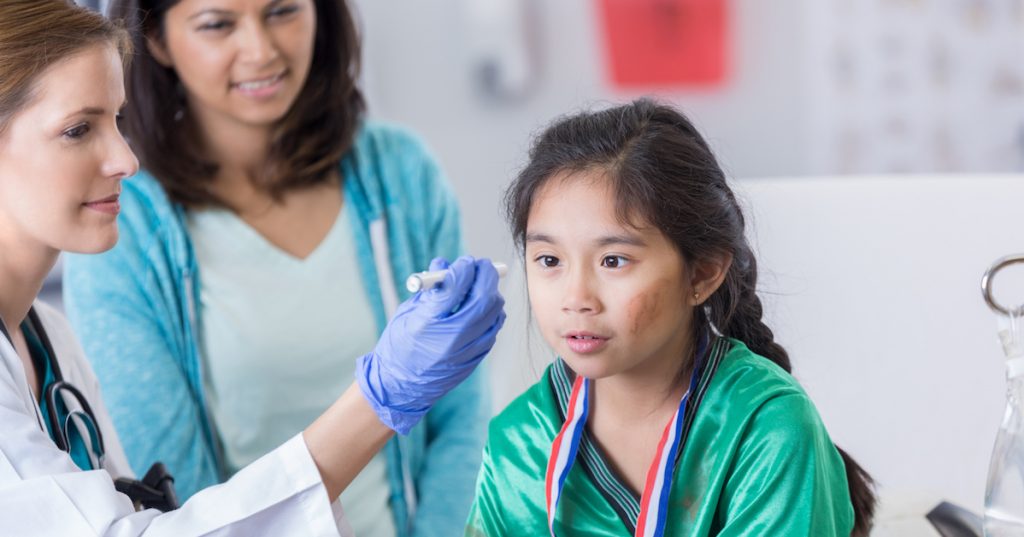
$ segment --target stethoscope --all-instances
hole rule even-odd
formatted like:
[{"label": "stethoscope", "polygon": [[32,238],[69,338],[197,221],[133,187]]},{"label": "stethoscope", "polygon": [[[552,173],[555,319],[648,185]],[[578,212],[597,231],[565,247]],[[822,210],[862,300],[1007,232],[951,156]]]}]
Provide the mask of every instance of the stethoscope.
[{"label": "stethoscope", "polygon": [[[46,359],[55,380],[45,388],[43,396],[47,407],[46,418],[50,427],[50,436],[59,449],[71,454],[70,429],[77,421],[87,430],[90,437],[89,456],[91,467],[95,470],[103,468],[105,455],[104,442],[95,415],[83,394],[73,385],[65,380],[52,345],[35,310],[31,307],[26,320],[40,341],[46,354]],[[139,505],[158,509],[165,512],[179,508],[178,500],[174,488],[174,479],[162,463],[156,462],[141,480],[119,477],[114,480],[115,489],[126,495]],[[77,402],[81,410],[69,410],[66,418],[62,421],[58,412],[58,401],[64,403],[69,396]],[[13,345],[13,341],[4,323],[0,319],[0,331]]]},{"label": "stethoscope", "polygon": [[[55,381],[45,387],[43,397],[46,403],[46,415],[50,428],[52,439],[59,449],[71,453],[71,446],[69,431],[75,418],[88,430],[90,436],[91,452],[90,460],[95,460],[93,469],[102,468],[105,455],[103,439],[95,416],[90,405],[80,390],[64,379],[56,354],[39,318],[34,308],[30,308],[27,317],[29,325],[39,339],[45,351],[47,362]],[[68,396],[75,400],[81,410],[69,410],[67,417],[62,421],[59,416],[57,404],[59,400],[63,404]],[[13,346],[13,340],[2,320],[0,320],[0,330]]]}]

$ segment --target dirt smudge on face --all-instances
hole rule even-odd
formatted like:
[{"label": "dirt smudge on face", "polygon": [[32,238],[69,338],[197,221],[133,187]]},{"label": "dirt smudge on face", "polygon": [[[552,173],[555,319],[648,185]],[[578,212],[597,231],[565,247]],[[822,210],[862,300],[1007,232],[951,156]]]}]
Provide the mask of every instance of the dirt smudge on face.
[{"label": "dirt smudge on face", "polygon": [[660,311],[662,299],[664,292],[657,286],[637,294],[627,302],[627,314],[630,321],[630,335],[636,335],[646,326],[654,323]]}]

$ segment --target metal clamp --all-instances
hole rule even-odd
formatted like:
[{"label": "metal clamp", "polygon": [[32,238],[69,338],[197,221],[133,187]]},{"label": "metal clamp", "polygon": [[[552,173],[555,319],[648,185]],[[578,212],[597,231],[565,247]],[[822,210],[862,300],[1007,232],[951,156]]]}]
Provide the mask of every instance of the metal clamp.
[{"label": "metal clamp", "polygon": [[1024,263],[1024,254],[1016,254],[999,259],[985,272],[982,278],[981,285],[983,297],[985,301],[992,310],[998,313],[1009,316],[1018,316],[1024,313],[1024,303],[1012,310],[1006,308],[996,302],[992,295],[992,280],[997,272],[1006,267],[1015,264]]}]

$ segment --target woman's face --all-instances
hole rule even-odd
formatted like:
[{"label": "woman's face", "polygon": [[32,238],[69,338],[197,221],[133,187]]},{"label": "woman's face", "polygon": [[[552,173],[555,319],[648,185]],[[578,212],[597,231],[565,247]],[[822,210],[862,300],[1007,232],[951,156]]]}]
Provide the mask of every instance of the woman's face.
[{"label": "woman's face", "polygon": [[116,118],[125,101],[121,58],[113,45],[98,44],[52,66],[37,78],[30,103],[13,117],[0,137],[0,238],[8,244],[39,245],[52,249],[86,253],[102,252],[114,246],[118,236],[116,220],[120,208],[118,200],[122,180],[138,171],[138,162],[117,129]]},{"label": "woman's face", "polygon": [[309,72],[313,54],[316,23],[316,10],[312,0],[182,0],[166,12],[163,28],[163,40],[149,42],[150,51],[159,62],[175,69],[185,89],[190,110],[208,131],[224,123],[261,127],[268,127],[285,115],[303,88]]}]

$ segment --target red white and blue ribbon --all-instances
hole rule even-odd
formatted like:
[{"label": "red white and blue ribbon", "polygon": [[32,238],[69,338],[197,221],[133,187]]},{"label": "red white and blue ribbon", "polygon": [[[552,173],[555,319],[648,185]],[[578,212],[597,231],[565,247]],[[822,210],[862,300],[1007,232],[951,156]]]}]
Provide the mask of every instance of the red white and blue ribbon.
[{"label": "red white and blue ribbon", "polygon": [[549,529],[552,537],[555,537],[554,528],[554,519],[557,506],[565,480],[576,458],[579,444],[589,411],[589,387],[590,381],[581,376],[577,376],[571,394],[566,418],[560,431],[554,440],[546,474],[546,499]]},{"label": "red white and blue ribbon", "polygon": [[635,536],[639,537],[660,536],[664,534],[667,509],[675,461],[682,439],[683,420],[690,391],[688,389],[681,399],[679,406],[662,434],[656,453],[648,472],[641,501]]},{"label": "red white and blue ribbon", "polygon": [[[682,439],[683,420],[688,400],[697,376],[695,370],[688,390],[682,397],[675,413],[665,428],[646,478],[636,528],[635,537],[663,536],[665,530],[667,507],[675,463]],[[578,375],[573,386],[566,418],[561,430],[554,440],[546,474],[546,491],[548,526],[552,537],[556,537],[554,526],[555,514],[565,480],[576,458],[579,442],[585,426],[589,405],[589,393],[592,382]]]}]

